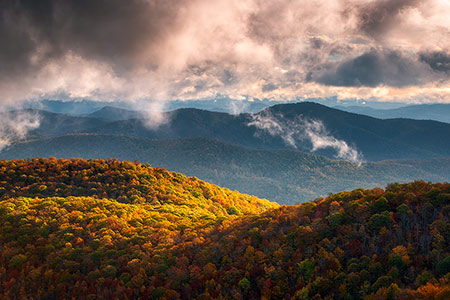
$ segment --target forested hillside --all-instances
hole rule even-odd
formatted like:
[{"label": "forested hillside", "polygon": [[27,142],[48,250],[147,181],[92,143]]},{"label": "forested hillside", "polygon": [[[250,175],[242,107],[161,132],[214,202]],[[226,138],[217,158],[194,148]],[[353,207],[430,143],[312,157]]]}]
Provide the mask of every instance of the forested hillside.
[{"label": "forested hillside", "polygon": [[122,136],[81,134],[71,135],[14,144],[0,153],[0,159],[24,159],[30,157],[48,157],[67,158],[76,157],[88,159],[93,158],[107,158],[114,157],[120,160],[136,160],[191,176],[195,176],[206,181],[283,204],[294,204],[306,201],[335,192],[363,187],[368,188],[385,185],[391,182],[408,182],[419,179],[435,182],[443,182],[450,181],[450,158],[419,160],[393,160],[358,164],[344,161],[333,160],[326,157],[302,152],[297,150],[257,150],[239,146],[208,138],[189,138],[162,140],[154,140]]},{"label": "forested hillside", "polygon": [[[362,299],[447,299],[450,295],[449,281],[450,263],[449,231],[450,203],[450,184],[433,185],[422,182],[401,185],[393,184],[388,186],[386,190],[379,189],[367,190],[360,189],[336,194],[326,198],[296,206],[284,206],[259,216],[244,218],[238,223],[228,227],[220,226],[202,245],[177,249],[174,253],[186,253],[200,251],[200,255],[192,255],[193,265],[200,265],[201,274],[190,281],[193,296],[207,293],[213,297],[263,299]],[[171,280],[163,275],[164,280]]]},{"label": "forested hillside", "polygon": [[170,172],[160,168],[152,168],[145,164],[126,162],[121,162],[115,159],[103,160],[94,160],[72,159],[73,160],[36,158],[29,160],[0,161],[0,195],[1,199],[21,197],[60,197],[77,196],[114,199],[122,203],[131,203],[150,204],[156,206],[180,206],[186,210],[194,208],[206,215],[224,216],[229,214],[258,213],[277,204],[251,196],[231,191],[179,173]]},{"label": "forested hillside", "polygon": [[296,206],[282,206],[205,183],[196,179],[139,164],[114,160],[74,160],[35,159],[26,161],[0,161],[1,200],[0,205],[0,293],[5,299],[137,299],[435,299],[448,299],[450,295],[450,184],[431,184],[420,181],[407,184],[391,184],[385,189],[358,189],[351,192],[342,192]]}]

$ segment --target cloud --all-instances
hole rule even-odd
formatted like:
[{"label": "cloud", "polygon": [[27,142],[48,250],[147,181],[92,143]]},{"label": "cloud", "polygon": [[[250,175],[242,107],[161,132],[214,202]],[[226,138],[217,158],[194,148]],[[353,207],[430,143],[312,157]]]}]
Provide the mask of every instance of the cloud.
[{"label": "cloud", "polygon": [[0,150],[6,147],[15,140],[19,140],[24,139],[27,135],[29,131],[35,129],[39,127],[40,121],[39,115],[35,114],[25,111],[17,111],[13,112],[4,112],[0,113]]},{"label": "cloud", "polygon": [[[160,102],[172,99],[208,99],[220,94],[235,99],[260,98],[289,100],[301,97],[341,96],[357,98],[362,96],[384,100],[397,97],[396,88],[416,87],[425,90],[414,92],[409,89],[406,97],[413,99],[430,92],[442,101],[450,102],[450,95],[442,89],[442,81],[448,80],[448,74],[438,70],[431,60],[430,53],[450,54],[450,3],[445,0],[393,0],[299,0],[227,0],[78,0],[3,0],[0,5],[0,105],[15,104],[26,99],[58,98],[73,99],[124,100],[139,103],[143,100]],[[381,98],[376,90],[367,90],[380,85],[393,88]]]},{"label": "cloud", "polygon": [[[148,72],[156,68],[163,51],[157,46],[165,40],[166,33],[175,29],[177,25],[176,13],[186,1],[158,0],[146,1],[136,0],[124,1],[120,0],[70,1],[43,0],[38,2],[31,0],[5,0],[0,5],[0,30],[2,41],[0,48],[0,91],[3,101],[10,99],[45,96],[53,94],[66,94],[69,98],[86,96],[113,97],[140,95],[134,89],[139,88],[138,72]],[[75,84],[79,75],[88,79]],[[123,89],[117,87],[129,83],[131,88]],[[13,89],[7,88],[12,84]]]},{"label": "cloud", "polygon": [[301,116],[294,121],[287,120],[281,115],[274,116],[274,115],[267,111],[263,111],[263,112],[251,115],[252,121],[248,123],[248,126],[253,126],[262,131],[274,136],[281,137],[285,143],[297,149],[299,144],[303,144],[306,140],[311,143],[311,147],[310,151],[314,152],[320,149],[325,149],[330,148],[336,150],[335,157],[337,158],[360,163],[362,162],[362,155],[354,148],[350,146],[344,141],[336,138],[330,135],[322,121],[306,118]]},{"label": "cloud", "polygon": [[341,140],[329,135],[323,123],[319,120],[311,120],[303,119],[301,123],[304,128],[304,132],[310,139],[313,146],[312,151],[315,151],[319,149],[332,148],[337,151],[336,156],[338,158],[355,162],[362,162],[361,155],[355,148],[349,146],[345,141]]},{"label": "cloud", "polygon": [[297,126],[293,126],[289,128],[283,124],[275,117],[269,112],[263,111],[262,113],[256,114],[251,114],[252,121],[248,123],[248,126],[253,126],[259,129],[268,133],[273,136],[277,136],[281,137],[286,144],[292,146],[293,148],[297,148],[296,142],[294,137],[299,134]]},{"label": "cloud", "polygon": [[424,53],[420,53],[420,60],[425,63],[429,65],[434,71],[446,73],[450,73],[450,53],[448,53],[436,51],[437,52]]},{"label": "cloud", "polygon": [[248,102],[240,101],[236,101],[229,101],[229,103],[227,109],[229,113],[236,116],[247,110],[249,107],[250,106]]},{"label": "cloud", "polygon": [[[71,1],[42,0],[38,2],[31,0],[8,0],[2,1],[1,8],[2,16],[0,25],[3,41],[1,49],[2,58],[7,58],[16,63],[20,63],[19,68],[41,67],[51,59],[60,58],[70,52],[75,56],[106,63],[112,66],[117,73],[125,72],[135,64],[145,62],[148,54],[157,55],[157,51],[154,46],[162,41],[167,31],[171,31],[177,26],[176,17],[177,11],[188,1],[162,0],[143,1],[139,0],[121,1],[123,0]],[[7,70],[12,71],[10,65]]]},{"label": "cloud", "polygon": [[317,74],[310,73],[310,79],[322,84],[334,86],[351,86],[358,87],[362,86],[375,87],[382,85],[397,87],[404,87],[426,83],[435,79],[429,71],[425,68],[421,62],[409,57],[404,56],[404,54],[398,51],[380,51],[373,49],[368,52],[340,63],[330,64],[318,71]]},{"label": "cloud", "polygon": [[406,10],[415,8],[420,1],[418,0],[382,0],[380,1],[373,1],[368,3],[364,3],[354,6],[350,9],[355,11],[357,22],[357,28],[370,36],[378,38],[383,38],[384,35],[402,19],[402,15]]}]

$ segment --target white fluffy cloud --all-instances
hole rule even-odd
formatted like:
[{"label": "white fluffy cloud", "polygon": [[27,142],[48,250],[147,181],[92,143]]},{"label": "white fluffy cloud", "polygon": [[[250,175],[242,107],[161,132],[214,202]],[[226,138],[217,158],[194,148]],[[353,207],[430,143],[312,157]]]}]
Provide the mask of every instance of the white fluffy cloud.
[{"label": "white fluffy cloud", "polygon": [[296,149],[306,141],[311,145],[309,150],[313,152],[322,149],[334,149],[336,158],[352,161],[360,164],[362,161],[362,156],[356,148],[352,147],[346,142],[330,135],[322,121],[318,120],[301,117],[294,121],[285,119],[283,115],[272,115],[270,112],[264,111],[260,113],[252,115],[252,121],[248,123],[248,126],[253,126],[260,130],[274,136],[280,136],[286,144]]}]

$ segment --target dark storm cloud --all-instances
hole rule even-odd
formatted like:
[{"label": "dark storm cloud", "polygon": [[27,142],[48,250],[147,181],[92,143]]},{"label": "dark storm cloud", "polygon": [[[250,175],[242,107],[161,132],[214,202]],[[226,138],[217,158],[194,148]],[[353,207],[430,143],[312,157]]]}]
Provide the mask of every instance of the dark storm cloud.
[{"label": "dark storm cloud", "polygon": [[125,70],[133,64],[136,57],[143,51],[149,51],[175,24],[174,20],[179,1],[165,0],[142,1],[138,0],[38,0],[3,0],[0,5],[0,35],[2,39],[0,46],[0,62],[2,75],[27,71],[31,68],[38,68],[49,60],[58,58],[69,52],[82,57],[110,64],[119,72]]},{"label": "dark storm cloud", "polygon": [[346,10],[344,14],[348,14],[350,10],[356,10],[355,14],[358,21],[358,29],[372,37],[380,37],[393,27],[395,27],[397,22],[401,19],[400,16],[403,11],[413,7],[421,1],[417,0],[382,0],[380,1],[373,1],[369,3],[356,6]]},{"label": "dark storm cloud", "polygon": [[0,75],[3,74],[13,75],[28,69],[30,66],[30,60],[37,46],[35,41],[31,37],[29,32],[22,19],[18,17],[16,13],[8,13],[8,11],[4,10],[5,3],[0,4],[1,11],[0,12],[0,35],[1,39],[0,48]]},{"label": "dark storm cloud", "polygon": [[420,53],[420,60],[425,63],[429,65],[433,70],[439,72],[448,73],[449,76],[450,74],[450,54],[445,52],[432,52],[428,53]]},{"label": "dark storm cloud", "polygon": [[371,51],[349,60],[344,61],[333,66],[328,65],[317,72],[310,72],[309,79],[316,82],[331,86],[358,87],[364,86],[371,87],[382,85],[397,87],[402,87],[420,84],[427,80],[428,73],[421,63],[410,58],[403,56],[402,53],[395,51],[381,51],[373,49]]}]

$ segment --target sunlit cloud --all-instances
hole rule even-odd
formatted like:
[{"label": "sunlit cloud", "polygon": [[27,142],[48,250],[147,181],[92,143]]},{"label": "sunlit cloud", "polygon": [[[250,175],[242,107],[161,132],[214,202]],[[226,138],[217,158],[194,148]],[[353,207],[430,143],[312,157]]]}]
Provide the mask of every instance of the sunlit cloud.
[{"label": "sunlit cloud", "polygon": [[77,99],[86,98],[105,101],[125,100],[138,103],[157,102],[148,107],[164,107],[164,101],[175,99],[208,99],[222,94],[234,99],[263,98],[286,101],[314,97],[336,96],[340,99],[365,99],[370,101],[449,102],[450,54],[450,3],[444,0],[342,0],[338,1],[324,0],[275,1],[243,0],[139,0],[59,1],[5,0],[0,5],[0,35],[3,40],[0,47],[0,100],[3,105],[17,104],[24,100],[48,98]]}]

